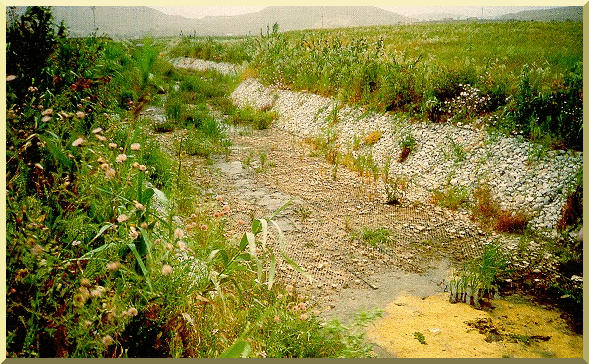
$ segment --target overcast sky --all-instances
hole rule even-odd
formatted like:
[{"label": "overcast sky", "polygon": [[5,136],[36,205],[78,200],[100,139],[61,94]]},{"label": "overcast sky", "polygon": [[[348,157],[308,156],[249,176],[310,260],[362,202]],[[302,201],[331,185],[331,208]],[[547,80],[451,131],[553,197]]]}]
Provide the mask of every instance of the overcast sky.
[{"label": "overcast sky", "polygon": [[[437,12],[442,13],[450,13],[465,16],[480,16],[482,12],[485,17],[489,16],[493,16],[535,8],[531,7],[502,7],[460,6],[396,6],[392,7],[381,7],[381,8],[403,15],[413,17],[417,17],[421,14],[433,13]],[[228,16],[256,12],[266,7],[264,6],[190,6],[186,7],[152,7],[169,15],[178,15],[190,18],[201,18],[205,16],[218,16],[223,15]],[[548,7],[535,7],[537,9],[546,8]]]}]

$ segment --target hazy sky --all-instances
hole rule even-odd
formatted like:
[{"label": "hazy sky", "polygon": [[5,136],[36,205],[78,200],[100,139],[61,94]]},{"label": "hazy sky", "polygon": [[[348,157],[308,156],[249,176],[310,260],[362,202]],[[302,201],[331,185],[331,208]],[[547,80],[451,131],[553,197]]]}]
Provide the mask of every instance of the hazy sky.
[{"label": "hazy sky", "polygon": [[[450,13],[465,16],[481,16],[481,9],[484,16],[494,16],[534,8],[530,7],[502,7],[460,6],[394,6],[392,7],[381,7],[381,8],[403,15],[413,17],[417,17],[421,14],[433,13],[437,12],[442,13]],[[264,6],[189,6],[185,7],[152,7],[169,15],[178,15],[190,18],[201,18],[205,16],[234,15],[256,12],[266,7]],[[535,7],[537,9],[548,7]]]}]

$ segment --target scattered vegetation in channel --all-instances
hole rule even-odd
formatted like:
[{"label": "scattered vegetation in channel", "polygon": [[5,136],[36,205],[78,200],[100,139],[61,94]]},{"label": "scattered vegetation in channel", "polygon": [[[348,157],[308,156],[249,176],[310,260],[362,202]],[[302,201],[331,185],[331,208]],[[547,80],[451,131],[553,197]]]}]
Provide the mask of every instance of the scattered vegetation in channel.
[{"label": "scattered vegetation in channel", "polygon": [[501,246],[496,243],[491,243],[484,246],[482,254],[478,257],[466,262],[454,275],[447,285],[447,289],[449,293],[449,299],[451,303],[461,302],[466,303],[468,298],[468,303],[473,306],[480,307],[484,305],[484,299],[492,299],[498,291],[496,284],[499,278],[509,273],[509,267],[508,260],[503,251]]}]

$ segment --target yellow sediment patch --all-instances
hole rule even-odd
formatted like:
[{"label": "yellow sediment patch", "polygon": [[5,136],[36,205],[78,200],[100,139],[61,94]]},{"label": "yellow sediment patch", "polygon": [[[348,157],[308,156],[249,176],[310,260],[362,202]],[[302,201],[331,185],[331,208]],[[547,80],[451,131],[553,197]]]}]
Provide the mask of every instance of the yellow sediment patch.
[{"label": "yellow sediment patch", "polygon": [[[568,331],[559,311],[545,309],[535,304],[513,298],[495,299],[491,302],[496,308],[491,312],[477,310],[467,304],[461,303],[453,304],[449,303],[447,294],[439,294],[425,298],[411,296],[401,296],[387,306],[385,317],[376,321],[367,329],[367,338],[401,358],[462,358],[541,357],[582,358],[582,336],[574,334]],[[467,323],[479,320],[489,320],[504,336],[504,340],[487,342],[485,334],[481,334],[478,329],[468,326]],[[516,335],[521,339],[528,338],[530,343],[510,342],[509,334]],[[426,344],[422,344],[414,337],[417,331],[424,336]],[[531,336],[550,336],[550,340],[544,341],[530,339]]]}]

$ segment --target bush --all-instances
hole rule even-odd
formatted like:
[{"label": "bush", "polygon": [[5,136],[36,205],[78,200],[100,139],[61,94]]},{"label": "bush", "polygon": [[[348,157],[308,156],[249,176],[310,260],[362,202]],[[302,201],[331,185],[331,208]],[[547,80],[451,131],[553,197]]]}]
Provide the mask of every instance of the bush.
[{"label": "bush", "polygon": [[28,87],[33,85],[39,88],[47,87],[50,83],[49,75],[46,71],[49,57],[53,52],[57,41],[54,29],[53,18],[50,8],[33,6],[27,8],[26,13],[19,19],[13,19],[7,24],[6,43],[6,74],[17,76],[15,80],[11,82],[13,91],[17,92],[16,98],[22,98]]}]

